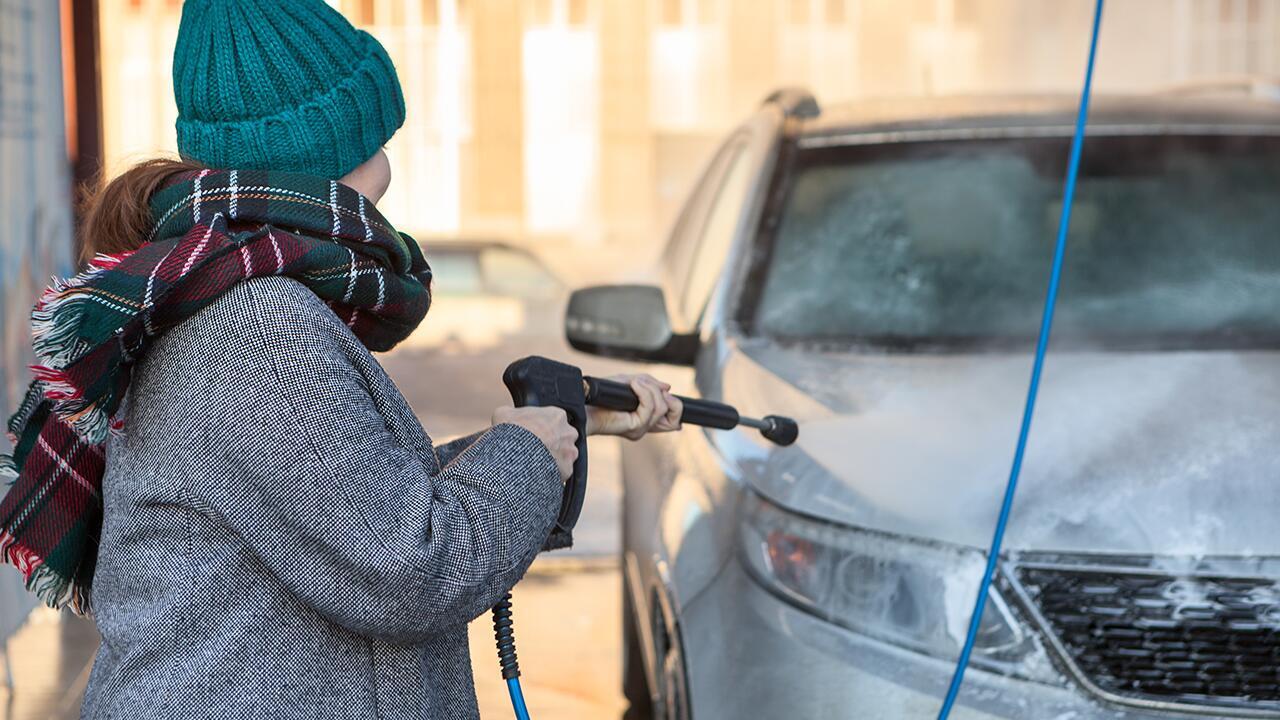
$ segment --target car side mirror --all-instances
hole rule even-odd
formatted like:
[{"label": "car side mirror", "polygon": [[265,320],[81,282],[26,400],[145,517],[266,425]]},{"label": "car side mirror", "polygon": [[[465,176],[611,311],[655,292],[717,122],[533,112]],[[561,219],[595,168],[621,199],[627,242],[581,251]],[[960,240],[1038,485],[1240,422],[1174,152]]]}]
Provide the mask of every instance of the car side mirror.
[{"label": "car side mirror", "polygon": [[573,292],[570,298],[565,320],[566,339],[574,349],[596,355],[640,361],[692,366],[696,358],[699,337],[695,334],[678,334],[673,331],[662,290],[656,287],[641,285],[609,285],[585,288]]}]

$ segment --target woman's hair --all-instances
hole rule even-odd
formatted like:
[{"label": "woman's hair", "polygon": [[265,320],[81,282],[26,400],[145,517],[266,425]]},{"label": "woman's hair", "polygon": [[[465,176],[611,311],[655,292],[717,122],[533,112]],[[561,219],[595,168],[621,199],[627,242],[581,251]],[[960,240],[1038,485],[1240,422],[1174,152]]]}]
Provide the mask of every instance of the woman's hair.
[{"label": "woman's hair", "polygon": [[200,165],[191,162],[166,158],[157,158],[140,162],[113,179],[107,180],[102,176],[86,188],[81,199],[80,226],[77,241],[77,257],[82,266],[87,263],[98,253],[112,254],[136,250],[149,239],[154,223],[149,203],[153,194],[175,174],[203,169]]}]

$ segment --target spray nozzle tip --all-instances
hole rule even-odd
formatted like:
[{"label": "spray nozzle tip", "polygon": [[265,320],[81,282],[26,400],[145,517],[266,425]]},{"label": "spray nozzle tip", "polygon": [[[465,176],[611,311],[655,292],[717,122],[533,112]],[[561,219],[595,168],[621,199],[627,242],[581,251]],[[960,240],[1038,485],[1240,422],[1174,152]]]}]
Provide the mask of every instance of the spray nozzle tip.
[{"label": "spray nozzle tip", "polygon": [[788,446],[794,443],[798,436],[798,426],[795,420],[786,417],[770,415],[763,419],[768,427],[761,430],[762,436],[780,446]]}]

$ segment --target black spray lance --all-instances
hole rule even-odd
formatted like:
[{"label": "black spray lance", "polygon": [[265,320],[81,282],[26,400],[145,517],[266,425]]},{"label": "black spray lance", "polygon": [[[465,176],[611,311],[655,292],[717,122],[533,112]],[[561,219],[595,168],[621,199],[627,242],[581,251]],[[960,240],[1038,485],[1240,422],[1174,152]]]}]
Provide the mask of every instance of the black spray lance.
[{"label": "black spray lance", "polygon": [[[583,376],[578,367],[532,355],[513,363],[504,371],[503,380],[511,394],[515,406],[559,407],[565,411],[571,425],[578,433],[576,444],[578,454],[565,487],[560,510],[555,524],[543,550],[566,548],[572,546],[572,532],[582,508],[587,482],[587,405],[629,412],[639,407],[639,400],[629,386],[615,381]],[[794,419],[771,415],[761,419],[743,417],[731,406],[712,401],[677,396],[683,404],[681,423],[729,430],[741,425],[758,429],[766,439],[784,447],[797,439],[798,429]],[[529,718],[518,679],[520,674],[516,655],[511,610],[511,596],[509,592],[493,609],[495,636],[502,673],[508,685],[517,719],[525,720]]]}]

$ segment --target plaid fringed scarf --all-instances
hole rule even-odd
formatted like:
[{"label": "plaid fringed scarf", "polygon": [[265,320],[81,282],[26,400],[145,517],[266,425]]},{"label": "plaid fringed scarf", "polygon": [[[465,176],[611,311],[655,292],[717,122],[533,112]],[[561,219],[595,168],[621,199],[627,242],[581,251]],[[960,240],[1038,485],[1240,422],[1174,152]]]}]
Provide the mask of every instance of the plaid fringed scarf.
[{"label": "plaid fringed scarf", "polygon": [[0,555],[24,574],[28,587],[52,607],[68,605],[87,613],[102,519],[101,486],[108,433],[121,427],[114,416],[128,385],[133,363],[146,351],[149,342],[218,298],[235,284],[249,277],[283,275],[304,283],[332,308],[371,351],[387,350],[406,337],[421,321],[430,305],[430,270],[413,238],[399,234],[358,192],[336,182],[302,175],[254,171],[203,171],[183,174],[151,199],[156,225],[151,239],[137,250],[116,255],[98,255],[83,274],[53,284],[40,297],[32,313],[35,380],[8,425],[13,456],[0,456],[0,473],[14,482],[0,505]]}]

